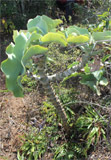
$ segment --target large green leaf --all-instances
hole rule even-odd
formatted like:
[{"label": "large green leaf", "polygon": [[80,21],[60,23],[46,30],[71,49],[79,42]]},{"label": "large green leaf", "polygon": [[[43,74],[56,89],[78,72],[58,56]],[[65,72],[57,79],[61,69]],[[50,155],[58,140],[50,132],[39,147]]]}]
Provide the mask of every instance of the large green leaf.
[{"label": "large green leaf", "polygon": [[46,43],[55,42],[61,44],[63,46],[67,46],[67,42],[64,35],[59,33],[48,32],[50,33],[47,34],[41,38],[41,42]]},{"label": "large green leaf", "polygon": [[88,74],[86,75],[82,75],[82,81],[81,79],[80,83],[86,85],[92,89],[93,91],[97,91],[96,92],[99,97],[100,93],[99,89],[98,89],[96,84],[97,82],[97,81],[93,74]]},{"label": "large green leaf", "polygon": [[67,38],[67,42],[70,43],[84,43],[89,41],[89,37],[87,36],[81,35],[79,36],[70,36]]},{"label": "large green leaf", "polygon": [[15,39],[15,43],[14,52],[13,50],[14,54],[19,61],[21,61],[21,59],[24,54],[24,48],[27,41],[27,40],[26,36],[22,33]]},{"label": "large green leaf", "polygon": [[92,73],[97,80],[99,81],[102,77],[104,73],[104,71],[102,70],[98,70],[93,72]]},{"label": "large green leaf", "polygon": [[54,20],[44,15],[43,14],[42,18],[47,24],[48,28],[48,32],[49,32],[53,29],[55,28],[62,23],[63,23],[62,20],[58,19],[56,19]]},{"label": "large green leaf", "polygon": [[32,30],[30,29],[35,27],[36,29],[36,26],[39,22],[41,18],[41,16],[38,16],[33,19],[29,19],[27,25],[28,30]]},{"label": "large green leaf", "polygon": [[14,30],[13,33],[13,41],[15,42],[16,37],[20,34],[19,33],[17,30]]},{"label": "large green leaf", "polygon": [[38,16],[33,19],[30,19],[28,22],[27,27],[29,32],[37,31],[39,33],[43,34],[43,35],[47,33],[48,31],[48,27],[46,23],[43,19],[42,16]]},{"label": "large green leaf", "polygon": [[15,43],[16,37],[17,37],[21,34],[23,33],[28,39],[30,37],[30,33],[26,30],[21,30],[18,32],[17,30],[13,30],[13,40]]},{"label": "large green leaf", "polygon": [[72,34],[75,35],[80,35],[79,31],[72,26],[71,26],[67,28],[66,31],[66,37],[67,37]]},{"label": "large green leaf", "polygon": [[97,41],[102,41],[107,40],[111,41],[111,31],[104,31],[102,32],[94,32],[92,35],[94,40]]},{"label": "large green leaf", "polygon": [[2,62],[1,67],[2,71],[5,73],[6,77],[6,85],[8,89],[9,90],[13,92],[14,96],[18,97],[22,97],[23,95],[23,93],[21,83],[21,79],[23,74],[25,74],[25,66],[27,62],[33,55],[40,54],[44,54],[48,49],[44,47],[38,45],[32,46],[25,52],[25,47],[27,43],[27,39],[25,35],[22,33],[15,38],[15,45],[12,43],[7,47],[6,52],[8,56],[8,59]]},{"label": "large green leaf", "polygon": [[42,16],[41,19],[36,25],[37,29],[37,32],[42,33],[44,35],[48,33],[48,28],[47,23],[43,20]]},{"label": "large green leaf", "polygon": [[75,35],[73,34],[82,35],[89,35],[89,33],[87,29],[78,27],[76,26],[71,26],[66,29],[66,34],[67,36],[72,34]]},{"label": "large green leaf", "polygon": [[2,70],[6,76],[6,85],[8,89],[9,90],[13,92],[16,97],[22,97],[23,95],[21,86],[20,86],[18,81],[18,77],[21,73],[23,66],[22,68],[21,60],[24,53],[24,48],[27,41],[27,40],[24,34],[23,33],[21,34],[17,37],[16,37],[15,41],[15,45],[12,43],[7,47],[6,52],[8,56],[8,60],[7,58],[6,60],[2,62],[1,67]]},{"label": "large green leaf", "polygon": [[48,51],[48,49],[39,45],[34,45],[36,46],[31,46],[27,51],[23,57],[22,60],[24,65],[26,65],[27,61],[33,56],[39,54],[43,54]]},{"label": "large green leaf", "polygon": [[40,33],[39,35],[38,33],[34,31],[29,38],[25,46],[25,50],[31,46],[29,45],[36,44],[36,45],[39,44],[39,39],[42,37]]},{"label": "large green leaf", "polygon": [[42,33],[44,35],[49,32],[63,22],[59,19],[54,20],[44,15],[42,16],[38,16],[33,19],[30,19],[28,22],[27,27],[30,32],[34,32],[32,31],[37,30],[37,32]]},{"label": "large green leaf", "polygon": [[99,82],[100,85],[107,86],[108,84],[108,80],[104,77],[103,76]]}]

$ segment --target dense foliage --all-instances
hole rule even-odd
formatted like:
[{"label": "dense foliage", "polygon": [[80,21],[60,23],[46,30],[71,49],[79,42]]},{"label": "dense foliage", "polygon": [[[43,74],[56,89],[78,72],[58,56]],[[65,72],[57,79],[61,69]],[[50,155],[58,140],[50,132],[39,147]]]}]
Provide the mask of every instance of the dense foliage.
[{"label": "dense foliage", "polygon": [[[48,0],[40,1],[36,0],[38,1],[32,0],[10,0],[12,1],[8,0],[9,1],[5,0],[2,0],[1,3],[1,7],[0,5],[1,11],[2,18],[1,16],[1,18],[5,20],[9,28],[7,29],[11,29],[11,24],[9,23],[14,23],[12,24],[16,27],[14,28],[21,29],[21,28],[24,29],[27,27],[25,25],[28,19],[34,17],[38,14],[39,15],[45,14],[50,15],[51,9],[53,9],[55,2],[55,1]],[[12,29],[11,32],[13,29],[12,27]],[[8,33],[8,30],[7,31]]]},{"label": "dense foliage", "polygon": [[[22,88],[20,82],[20,81],[22,77],[21,76],[25,74],[26,70],[25,67],[28,61],[32,56],[37,55],[44,55],[44,53],[48,52],[48,48],[46,47],[45,46],[52,42],[57,43],[64,47],[69,47],[74,44],[78,46],[81,50],[82,52],[86,54],[84,58],[83,58],[80,67],[78,63],[78,65],[74,71],[72,66],[76,64],[75,63],[71,65],[72,71],[70,68],[66,73],[65,71],[65,76],[63,75],[62,74],[60,79],[62,79],[70,75],[74,72],[81,69],[86,65],[85,69],[85,74],[80,74],[83,78],[81,81],[82,84],[86,84],[94,90],[96,90],[97,94],[100,95],[99,91],[97,90],[96,85],[100,84],[107,85],[107,81],[104,77],[102,80],[103,73],[104,73],[103,69],[98,71],[96,71],[97,69],[92,68],[87,64],[88,58],[94,55],[97,55],[101,53],[101,50],[97,51],[94,50],[97,44],[101,42],[110,41],[111,39],[111,31],[97,32],[92,32],[92,34],[86,29],[75,26],[69,26],[68,28],[64,28],[61,30],[56,29],[56,25],[57,27],[62,21],[58,19],[59,20],[53,20],[49,18],[46,16],[37,16],[36,18],[29,20],[27,25],[27,29],[26,31],[22,30],[18,32],[19,31],[14,31],[13,38],[14,43],[10,42],[12,43],[7,47],[6,52],[8,56],[8,59],[3,62],[2,63],[2,70],[6,75],[6,83],[9,90],[13,91],[14,95],[17,96],[22,96]],[[101,66],[98,61],[99,68]],[[93,81],[89,83],[89,79]],[[93,69],[95,72],[92,72]]]}]

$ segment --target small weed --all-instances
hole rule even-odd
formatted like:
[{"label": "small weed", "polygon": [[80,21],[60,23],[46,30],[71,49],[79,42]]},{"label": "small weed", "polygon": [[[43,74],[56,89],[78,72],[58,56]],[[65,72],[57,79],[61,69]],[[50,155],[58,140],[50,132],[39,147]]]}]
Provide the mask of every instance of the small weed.
[{"label": "small weed", "polygon": [[85,107],[86,109],[86,113],[85,113],[77,119],[76,124],[75,122],[76,132],[79,137],[80,135],[79,139],[83,139],[81,140],[84,141],[85,146],[83,150],[83,154],[87,157],[87,153],[90,148],[92,145],[95,146],[99,143],[100,139],[102,138],[106,140],[106,134],[105,136],[106,132],[105,128],[107,125],[107,121],[104,119],[106,119],[104,115],[103,117],[98,114],[100,113],[97,113],[91,106],[87,106]]}]

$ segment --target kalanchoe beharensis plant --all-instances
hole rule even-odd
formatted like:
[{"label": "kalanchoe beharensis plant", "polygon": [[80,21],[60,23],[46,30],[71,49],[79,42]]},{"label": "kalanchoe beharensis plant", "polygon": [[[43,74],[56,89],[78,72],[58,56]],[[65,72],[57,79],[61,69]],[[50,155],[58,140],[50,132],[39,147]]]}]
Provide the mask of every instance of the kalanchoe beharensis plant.
[{"label": "kalanchoe beharensis plant", "polygon": [[[13,38],[14,42],[9,45],[6,49],[6,54],[8,55],[8,59],[4,60],[1,65],[2,70],[6,76],[6,85],[8,89],[8,90],[13,92],[14,96],[18,97],[22,97],[23,96],[23,92],[21,82],[21,80],[23,76],[26,72],[26,65],[29,60],[34,56],[38,59],[37,63],[38,69],[38,73],[40,77],[39,79],[43,86],[50,100],[55,107],[58,115],[59,115],[62,121],[64,129],[65,129],[67,133],[69,129],[69,127],[67,123],[67,119],[66,114],[63,107],[55,93],[50,83],[55,81],[62,80],[66,77],[71,75],[73,73],[79,71],[85,66],[88,61],[90,57],[96,55],[93,51],[96,44],[96,43],[106,41],[111,41],[111,32],[109,31],[102,32],[98,32],[91,34],[89,33],[87,29],[76,27],[78,26],[71,26],[67,28],[62,30],[62,31],[57,29],[57,26],[63,22],[59,19],[54,20],[44,15],[42,16],[38,16],[33,19],[29,20],[27,24],[27,30],[14,31]],[[48,44],[52,42],[57,43],[64,47],[70,47],[68,46],[74,47],[79,46],[81,50],[83,53],[83,55],[81,63],[77,64],[76,66],[72,66],[71,68],[66,70],[66,71],[49,76],[45,73],[45,70],[46,58],[48,50]]]}]

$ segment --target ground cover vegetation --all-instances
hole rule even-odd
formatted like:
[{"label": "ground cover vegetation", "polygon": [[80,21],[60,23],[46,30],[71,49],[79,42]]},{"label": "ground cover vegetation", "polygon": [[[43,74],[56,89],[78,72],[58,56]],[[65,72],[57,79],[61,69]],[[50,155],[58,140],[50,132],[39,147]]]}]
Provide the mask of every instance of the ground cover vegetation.
[{"label": "ground cover vegetation", "polygon": [[97,24],[77,25],[69,25],[65,24],[59,19],[54,20],[46,16],[39,16],[27,22],[27,30],[13,31],[13,42],[5,49],[8,56],[8,59],[2,62],[1,67],[6,76],[6,83],[8,90],[12,91],[14,95],[18,97],[23,96],[23,92],[31,92],[31,89],[36,88],[37,83],[41,83],[41,87],[43,88],[42,92],[45,92],[48,98],[41,106],[39,110],[43,121],[37,129],[34,120],[33,124],[30,128],[30,131],[21,137],[22,145],[18,152],[17,156],[18,160],[24,159],[35,160],[45,158],[58,160],[63,159],[69,160],[76,159],[87,159],[91,152],[101,145],[107,145],[108,150],[111,150],[110,142],[111,132],[110,134],[111,126],[110,108],[111,100],[111,28],[110,11],[108,8],[107,11],[98,15]]}]

